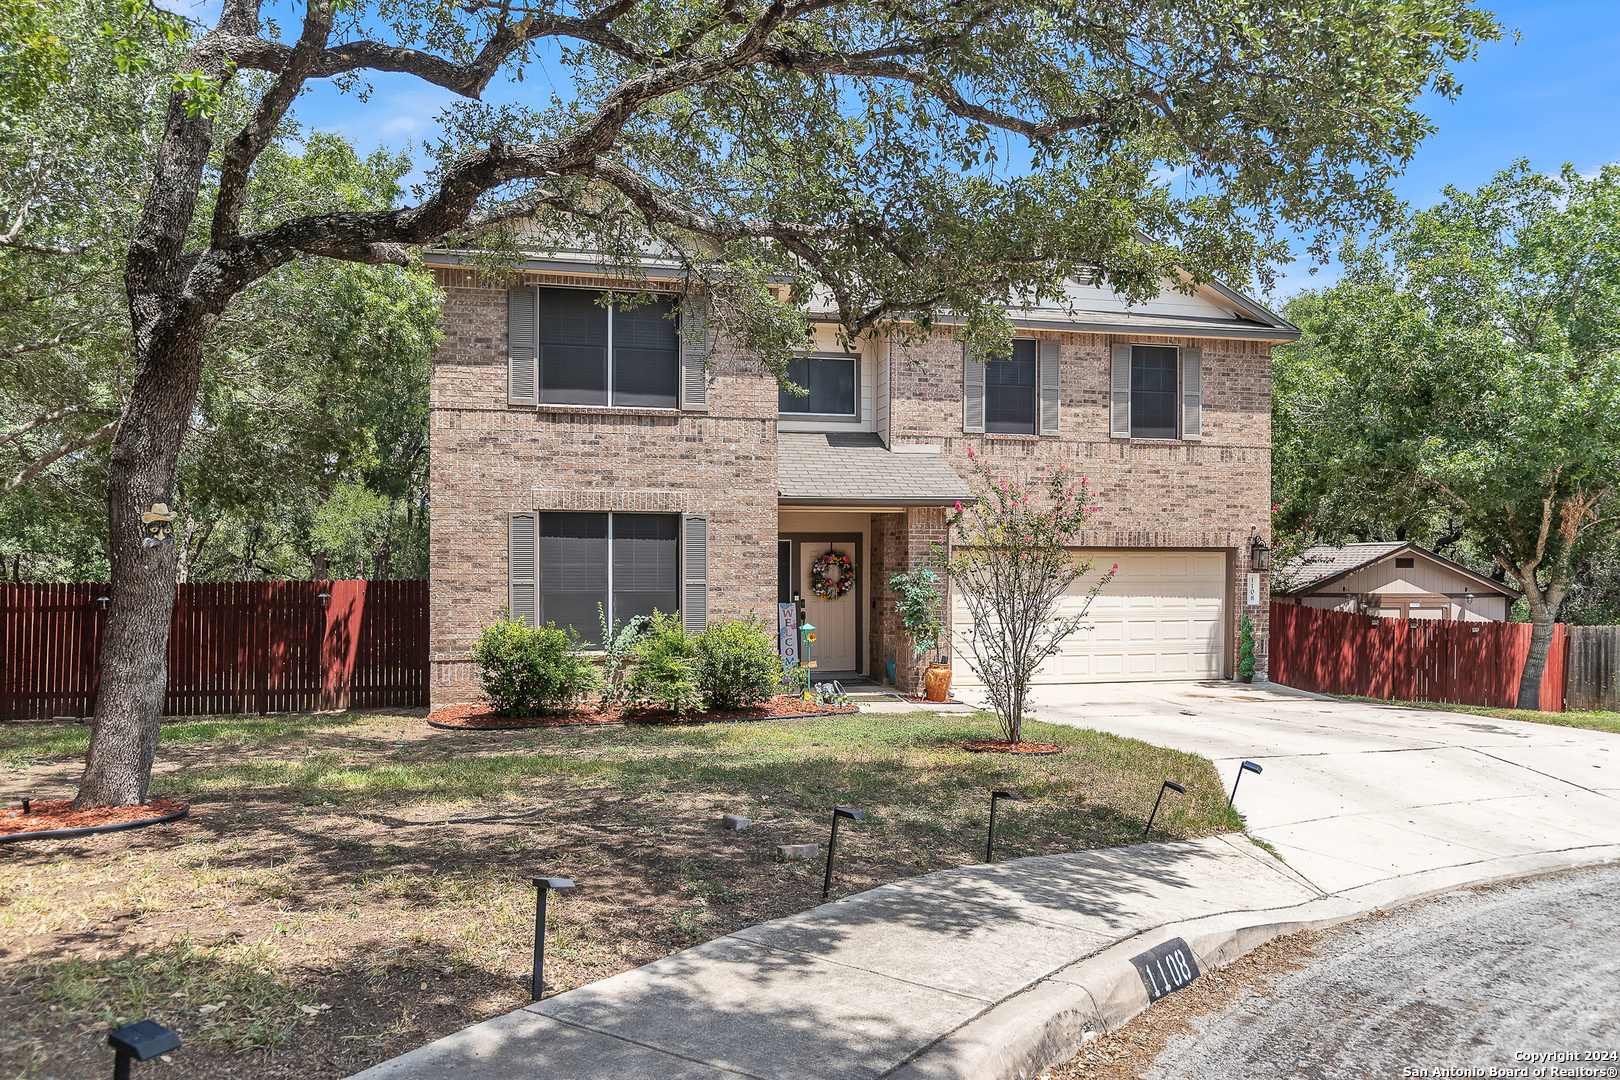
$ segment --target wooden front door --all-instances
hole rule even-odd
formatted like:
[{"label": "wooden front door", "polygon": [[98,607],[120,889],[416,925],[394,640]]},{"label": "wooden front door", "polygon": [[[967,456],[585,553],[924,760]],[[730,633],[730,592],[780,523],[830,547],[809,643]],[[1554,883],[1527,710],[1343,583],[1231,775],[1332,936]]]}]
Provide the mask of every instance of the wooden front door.
[{"label": "wooden front door", "polygon": [[[849,672],[857,670],[859,662],[857,627],[857,609],[859,590],[855,589],[836,599],[826,599],[815,594],[811,587],[811,572],[816,559],[829,550],[836,550],[857,561],[856,545],[849,542],[804,541],[799,544],[800,593],[804,600],[806,617],[817,629],[817,641],[809,648],[809,658],[817,663],[817,669],[812,669],[811,680],[815,681],[821,673],[833,671]],[[861,570],[857,563],[856,574]]]}]

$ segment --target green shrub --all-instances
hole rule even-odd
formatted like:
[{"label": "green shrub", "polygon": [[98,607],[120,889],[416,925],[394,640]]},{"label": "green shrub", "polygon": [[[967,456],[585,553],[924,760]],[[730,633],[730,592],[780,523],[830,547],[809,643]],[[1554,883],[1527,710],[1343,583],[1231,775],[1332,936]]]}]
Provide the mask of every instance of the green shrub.
[{"label": "green shrub", "polygon": [[1241,619],[1240,632],[1238,674],[1241,679],[1251,679],[1256,670],[1254,624],[1246,613]]},{"label": "green shrub", "polygon": [[696,638],[699,680],[708,708],[712,710],[740,709],[767,700],[782,691],[782,663],[773,640],[758,623],[750,619],[714,623]]},{"label": "green shrub", "polygon": [[628,660],[636,643],[644,632],[651,619],[646,615],[635,615],[622,628],[615,619],[610,626],[603,604],[597,603],[604,654],[602,668],[601,704],[605,710],[624,704],[628,690],[629,667]]},{"label": "green shrub", "polygon": [[557,628],[554,624],[531,628],[524,619],[504,618],[482,630],[470,654],[487,700],[499,715],[513,717],[543,715],[562,709],[597,689],[599,678],[593,663],[580,653],[577,632]]},{"label": "green shrub", "polygon": [[697,642],[687,634],[679,616],[655,611],[645,634],[632,648],[634,667],[626,687],[626,696],[632,704],[661,708],[680,714],[704,710],[704,698],[698,676]]}]

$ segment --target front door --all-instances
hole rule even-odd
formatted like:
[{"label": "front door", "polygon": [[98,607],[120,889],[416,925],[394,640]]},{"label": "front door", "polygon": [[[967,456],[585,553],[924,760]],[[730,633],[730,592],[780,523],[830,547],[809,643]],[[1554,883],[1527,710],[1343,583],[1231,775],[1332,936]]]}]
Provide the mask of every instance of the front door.
[{"label": "front door", "polygon": [[809,658],[818,665],[811,672],[812,683],[828,672],[852,672],[857,670],[859,659],[857,636],[857,590],[853,588],[833,600],[816,595],[812,587],[812,573],[816,560],[829,550],[836,550],[853,561],[857,558],[856,545],[848,541],[830,542],[803,541],[800,545],[800,594],[804,600],[807,620],[816,627],[816,641],[809,648]]}]

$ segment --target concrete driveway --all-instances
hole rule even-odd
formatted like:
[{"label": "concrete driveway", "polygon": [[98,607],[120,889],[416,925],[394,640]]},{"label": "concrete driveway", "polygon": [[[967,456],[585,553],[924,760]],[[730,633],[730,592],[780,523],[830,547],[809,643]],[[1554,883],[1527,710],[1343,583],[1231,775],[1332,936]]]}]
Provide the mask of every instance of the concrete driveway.
[{"label": "concrete driveway", "polygon": [[1620,735],[1471,715],[1344,702],[1270,685],[1247,686],[1223,681],[1041,687],[1033,711],[1040,720],[1092,728],[1205,755],[1215,761],[1229,789],[1242,760],[1254,760],[1265,772],[1245,775],[1235,800],[1253,834],[1274,846],[1293,869],[1322,891],[1352,897],[1393,878],[1429,873],[1439,889],[1454,881],[1479,881],[1611,858],[1600,849],[1620,844]]}]

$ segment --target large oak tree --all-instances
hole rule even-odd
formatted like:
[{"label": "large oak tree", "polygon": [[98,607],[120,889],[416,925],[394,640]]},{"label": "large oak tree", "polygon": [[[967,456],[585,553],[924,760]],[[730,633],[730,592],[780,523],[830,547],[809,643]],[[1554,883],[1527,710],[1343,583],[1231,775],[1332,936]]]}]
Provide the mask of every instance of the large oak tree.
[{"label": "large oak tree", "polygon": [[[1194,279],[1265,280],[1292,229],[1324,252],[1338,231],[1387,220],[1395,207],[1387,185],[1432,127],[1413,105],[1422,93],[1455,94],[1454,68],[1500,28],[1464,0],[667,0],[403,3],[398,0],[304,0],[284,35],[262,17],[260,0],[226,0],[216,24],[189,41],[149,163],[152,180],[123,262],[136,374],[112,444],[107,498],[113,582],[97,714],[78,805],[129,804],[144,798],[157,740],[176,552],[142,545],[141,511],[171,499],[177,454],[196,400],[205,338],[245,289],[283,265],[307,257],[406,265],[413,247],[469,237],[510,251],[517,220],[528,245],[585,247],[634,282],[640,253],[656,247],[712,298],[711,318],[775,368],[806,333],[802,305],[814,288],[833,298],[848,334],[894,319],[925,328],[943,311],[967,320],[970,335],[1005,335],[1004,304],[1057,296],[1065,277],[1088,277],[1143,299],[1180,267]],[[405,73],[466,100],[445,115],[427,188],[413,205],[379,211],[296,204],[279,215],[244,220],[256,172],[300,91],[316,80],[360,90],[370,72]],[[549,78],[523,81],[516,103],[493,108],[478,101],[493,79],[533,76],[542,60]],[[252,95],[247,118],[225,125],[215,104],[235,87]],[[527,92],[561,81],[557,95]]]}]

